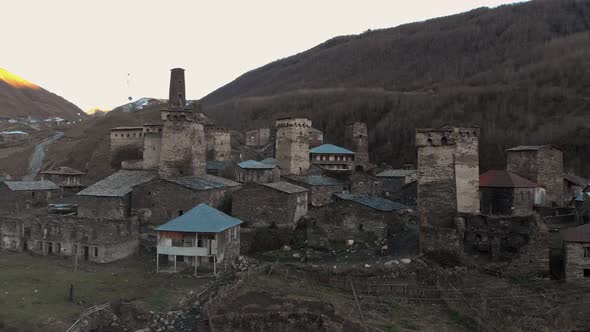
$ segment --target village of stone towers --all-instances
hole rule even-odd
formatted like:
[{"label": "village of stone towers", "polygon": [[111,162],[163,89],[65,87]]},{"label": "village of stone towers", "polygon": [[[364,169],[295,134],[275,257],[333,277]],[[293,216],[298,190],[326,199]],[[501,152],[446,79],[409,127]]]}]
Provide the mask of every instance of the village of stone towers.
[{"label": "village of stone towers", "polygon": [[[320,4],[303,0],[303,8],[234,3],[236,15],[212,4],[103,3],[91,10],[101,18],[101,31],[74,23],[67,10],[86,15],[86,9],[56,3],[49,7],[24,0],[22,5],[7,5],[6,32],[23,18],[20,11],[38,5],[43,17],[5,42],[28,40],[29,46],[12,47],[0,71],[0,332],[337,331],[590,331],[590,0],[450,1],[416,0],[415,4],[367,0],[371,5]],[[75,42],[57,21],[66,22],[86,36]],[[109,52],[79,53],[91,46]],[[133,10],[137,18],[118,13]],[[297,37],[288,33],[297,24]]]}]

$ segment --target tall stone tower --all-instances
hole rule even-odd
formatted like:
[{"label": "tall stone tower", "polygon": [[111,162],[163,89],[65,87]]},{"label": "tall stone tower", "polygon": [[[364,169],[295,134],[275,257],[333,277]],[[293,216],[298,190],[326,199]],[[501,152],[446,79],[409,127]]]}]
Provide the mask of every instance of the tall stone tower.
[{"label": "tall stone tower", "polygon": [[461,128],[446,126],[440,128],[416,129],[416,141],[418,169],[418,206],[420,225],[420,246],[422,252],[450,252],[459,255],[462,251],[462,243],[464,226],[458,217],[462,214],[478,214],[480,210],[479,189],[479,161],[478,146],[479,128]]},{"label": "tall stone tower", "polygon": [[303,117],[290,118],[278,119],[276,125],[277,132],[276,136],[275,157],[278,161],[279,166],[282,174],[300,174],[309,169],[309,129],[311,126],[311,120]]},{"label": "tall stone tower", "polygon": [[185,92],[184,69],[176,68],[171,71],[169,102],[169,107],[161,112],[161,119],[163,123],[161,150],[159,164],[159,174],[163,177],[168,177],[198,175],[206,174],[206,160],[205,156],[206,144],[204,129],[204,117],[200,115],[198,111],[191,107],[187,106]]},{"label": "tall stone tower", "polygon": [[205,134],[207,145],[207,160],[220,161],[227,161],[231,160],[231,135],[229,129],[224,128],[220,128],[210,125],[205,127]]},{"label": "tall stone tower", "polygon": [[367,169],[369,165],[368,140],[368,132],[366,124],[362,122],[352,122],[345,125],[345,147],[351,151],[355,152],[355,170],[359,171],[363,171]]},{"label": "tall stone tower", "polygon": [[143,149],[143,168],[147,170],[157,170],[159,166],[162,142],[162,126],[157,124],[144,124],[143,131],[144,142]]}]

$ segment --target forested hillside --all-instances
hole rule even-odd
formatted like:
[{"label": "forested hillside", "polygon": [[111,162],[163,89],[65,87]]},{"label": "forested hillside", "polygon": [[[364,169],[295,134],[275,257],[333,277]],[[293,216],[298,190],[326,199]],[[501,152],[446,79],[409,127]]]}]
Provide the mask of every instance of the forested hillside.
[{"label": "forested hillside", "polygon": [[566,169],[590,177],[590,44],[590,1],[556,0],[552,1],[535,1],[492,9],[482,8],[465,13],[387,29],[366,32],[361,35],[336,37],[305,52],[274,62],[245,74],[204,98],[204,110],[220,124],[235,127],[253,126],[270,123],[275,118],[290,115],[308,115],[313,121],[315,126],[325,131],[325,140],[338,144],[342,143],[344,123],[350,120],[365,120],[369,125],[372,157],[377,163],[383,161],[397,165],[415,161],[413,128],[437,126],[449,123],[477,125],[481,127],[481,169],[504,167],[504,148],[520,144],[555,144],[566,152]]}]

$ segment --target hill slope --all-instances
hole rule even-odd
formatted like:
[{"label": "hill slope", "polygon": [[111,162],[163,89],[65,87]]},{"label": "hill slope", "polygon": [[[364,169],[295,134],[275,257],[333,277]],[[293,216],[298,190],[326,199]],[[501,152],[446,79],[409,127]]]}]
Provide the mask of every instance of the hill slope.
[{"label": "hill slope", "polygon": [[57,116],[62,118],[71,120],[87,116],[84,112],[75,105],[61,97],[42,88],[4,69],[0,68],[0,117],[7,117],[14,118],[31,116],[36,119],[43,119]]},{"label": "hill slope", "polygon": [[475,124],[482,128],[481,161],[483,169],[504,167],[504,149],[517,144],[556,144],[565,151],[567,170],[590,176],[590,52],[590,1],[547,0],[500,7],[493,9],[481,8],[466,13],[350,36],[336,37],[307,51],[272,63],[247,73],[203,98],[204,110],[221,125],[238,127],[247,122],[250,126],[268,124],[269,119],[291,115],[306,115],[314,121],[314,126],[324,130],[326,140],[340,145],[345,121],[365,120],[369,125],[372,159],[398,165],[415,161],[413,132],[416,127],[440,126],[446,123]]}]

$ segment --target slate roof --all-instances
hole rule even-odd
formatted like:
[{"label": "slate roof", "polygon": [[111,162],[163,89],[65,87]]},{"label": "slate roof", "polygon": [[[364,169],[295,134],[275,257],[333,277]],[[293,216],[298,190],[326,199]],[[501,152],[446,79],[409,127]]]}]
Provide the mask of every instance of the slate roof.
[{"label": "slate roof", "polygon": [[225,163],[221,161],[208,161],[207,160],[206,165],[207,170],[223,170],[225,167]]},{"label": "slate roof", "polygon": [[369,207],[374,209],[386,212],[395,211],[405,208],[405,206],[399,203],[375,196],[360,195],[356,195],[348,193],[337,193],[334,195],[341,199],[346,200],[353,201],[358,203]]},{"label": "slate roof", "polygon": [[249,160],[238,163],[238,166],[243,169],[272,169],[276,167],[277,166],[272,164],[266,163],[264,163],[253,160]]},{"label": "slate roof", "polygon": [[590,180],[574,175],[569,174],[565,174],[563,178],[569,182],[573,183],[582,187],[584,187],[588,185],[590,185]]},{"label": "slate roof", "polygon": [[261,184],[261,185],[289,194],[299,193],[308,191],[308,189],[283,181],[278,182],[266,183]]},{"label": "slate roof", "polygon": [[508,149],[505,151],[536,151],[542,149],[542,148],[551,147],[550,145],[535,145],[533,146],[519,146]]},{"label": "slate roof", "polygon": [[50,181],[46,180],[39,181],[3,181],[12,191],[21,191],[42,190],[56,190],[61,189],[57,185]]},{"label": "slate roof", "polygon": [[341,147],[330,144],[324,144],[317,147],[310,149],[309,152],[313,154],[353,154],[355,153],[351,151]]},{"label": "slate roof", "polygon": [[139,126],[120,126],[122,127],[117,127],[109,129],[112,131],[121,130],[143,130],[143,127]]},{"label": "slate roof", "polygon": [[585,224],[583,225],[566,229],[561,231],[561,236],[563,241],[570,242],[590,242],[590,224]]},{"label": "slate roof", "polygon": [[89,196],[120,197],[132,191],[132,187],[145,183],[150,181],[158,176],[157,172],[153,171],[135,170],[121,170],[77,193],[78,196]]},{"label": "slate roof", "polygon": [[240,183],[224,178],[208,174],[197,176],[188,176],[184,177],[168,178],[164,180],[168,181],[189,188],[189,189],[202,190],[239,186]]},{"label": "slate roof", "polygon": [[82,175],[86,174],[86,173],[79,171],[70,167],[65,166],[61,166],[63,167],[60,167],[45,171],[41,172],[41,174],[47,174],[66,175]]},{"label": "slate roof", "polygon": [[314,186],[330,186],[343,185],[343,182],[339,181],[339,180],[322,175],[293,175],[291,176],[285,176],[287,179],[303,183]]},{"label": "slate roof", "polygon": [[540,186],[529,180],[514,173],[504,170],[490,170],[480,175],[479,186],[482,187],[512,188],[535,188]]},{"label": "slate roof", "polygon": [[201,203],[182,215],[173,219],[166,223],[154,229],[158,231],[208,233],[217,233],[241,224],[243,222],[236,218],[230,216],[222,212],[203,203]]},{"label": "slate roof", "polygon": [[416,170],[396,169],[389,169],[378,173],[374,176],[381,177],[404,177],[409,176],[416,173],[417,172]]}]

